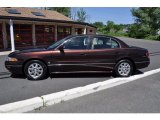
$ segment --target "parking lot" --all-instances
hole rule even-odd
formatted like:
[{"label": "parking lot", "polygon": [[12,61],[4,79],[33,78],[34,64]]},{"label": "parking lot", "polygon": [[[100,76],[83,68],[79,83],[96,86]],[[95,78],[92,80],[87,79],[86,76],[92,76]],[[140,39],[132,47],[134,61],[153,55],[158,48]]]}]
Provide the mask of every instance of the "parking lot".
[{"label": "parking lot", "polygon": [[[15,78],[11,77],[10,73],[5,69],[4,64],[4,63],[6,56],[0,56],[0,101],[0,105],[9,103],[21,100],[28,99],[34,97],[52,93],[61,91],[69,89],[86,85],[98,82],[107,80],[112,78],[111,74],[99,74],[101,73],[93,74],[65,74],[53,75],[47,79],[38,81],[31,81],[19,76]],[[142,47],[146,48],[149,50],[150,54],[151,63],[149,67],[141,70],[139,71],[144,72],[158,68],[160,68],[159,59],[160,61],[160,42],[155,41],[139,40],[127,38],[120,38],[122,39],[127,43],[130,45]],[[159,75],[156,75],[157,79],[159,79]]]}]

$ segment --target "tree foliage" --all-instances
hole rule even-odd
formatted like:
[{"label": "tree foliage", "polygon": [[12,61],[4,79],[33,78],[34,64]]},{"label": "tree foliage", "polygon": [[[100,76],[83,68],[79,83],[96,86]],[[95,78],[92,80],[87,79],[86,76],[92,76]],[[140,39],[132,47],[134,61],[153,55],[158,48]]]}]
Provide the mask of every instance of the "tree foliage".
[{"label": "tree foliage", "polygon": [[80,8],[77,12],[77,21],[80,22],[85,22],[87,18],[87,13],[82,9],[84,8]]},{"label": "tree foliage", "polygon": [[106,30],[107,31],[109,32],[114,31],[114,25],[115,25],[113,21],[107,21]]},{"label": "tree foliage", "polygon": [[135,18],[135,24],[132,24],[129,28],[129,36],[132,37],[139,38],[143,38],[147,37],[151,35],[157,35],[158,30],[159,32],[160,24],[160,8],[153,7],[145,8],[141,7],[139,8],[135,8],[131,10],[132,14]]},{"label": "tree foliage", "polygon": [[122,30],[128,26],[126,25],[120,24],[116,24],[112,21],[107,21],[106,27],[106,31],[109,32],[115,32],[115,33],[121,30]]},{"label": "tree foliage", "polygon": [[104,26],[103,22],[96,22],[92,24],[98,28],[102,28]]},{"label": "tree foliage", "polygon": [[135,20],[135,23],[129,25],[125,24],[116,24],[112,21],[107,21],[106,25],[105,25],[101,22],[94,22],[96,23],[92,24],[96,26],[99,33],[110,35],[119,36],[127,36],[135,38],[149,39],[160,40],[160,35],[157,33],[160,33],[160,8],[152,7],[141,7],[139,8],[135,8],[131,10],[131,12]]},{"label": "tree foliage", "polygon": [[49,10],[53,10],[58,12],[68,17],[71,17],[71,8],[69,7],[48,7],[45,9]]},{"label": "tree foliage", "polygon": [[104,26],[103,22],[96,22],[92,24],[97,27],[97,31],[99,34],[103,34],[105,29],[105,24]]},{"label": "tree foliage", "polygon": [[128,28],[128,25],[126,24],[127,25],[123,24],[116,24],[112,21],[107,21],[106,25],[105,23],[104,25],[103,22],[96,22],[92,24],[97,27],[97,31],[99,34],[103,34],[117,36],[126,36],[127,35],[126,31],[122,31],[127,28]]}]

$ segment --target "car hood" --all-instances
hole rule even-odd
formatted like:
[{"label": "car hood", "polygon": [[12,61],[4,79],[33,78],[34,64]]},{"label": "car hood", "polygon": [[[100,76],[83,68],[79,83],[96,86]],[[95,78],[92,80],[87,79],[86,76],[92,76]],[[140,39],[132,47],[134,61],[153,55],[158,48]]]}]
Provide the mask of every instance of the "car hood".
[{"label": "car hood", "polygon": [[36,52],[45,51],[47,49],[45,48],[33,48],[29,49],[17,50],[16,51],[9,54],[9,56],[14,56],[14,55],[23,53]]}]

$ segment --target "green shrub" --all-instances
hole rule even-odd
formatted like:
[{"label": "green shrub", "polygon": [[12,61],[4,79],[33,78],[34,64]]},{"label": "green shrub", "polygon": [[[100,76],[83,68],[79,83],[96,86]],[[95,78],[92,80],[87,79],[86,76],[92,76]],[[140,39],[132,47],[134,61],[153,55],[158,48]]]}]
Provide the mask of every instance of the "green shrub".
[{"label": "green shrub", "polygon": [[117,31],[119,32],[105,32],[105,35],[112,36],[123,37],[127,37],[128,35],[128,33],[121,31]]},{"label": "green shrub", "polygon": [[156,36],[151,35],[146,37],[145,38],[145,39],[150,40],[155,40],[160,41],[160,35],[154,35]]}]

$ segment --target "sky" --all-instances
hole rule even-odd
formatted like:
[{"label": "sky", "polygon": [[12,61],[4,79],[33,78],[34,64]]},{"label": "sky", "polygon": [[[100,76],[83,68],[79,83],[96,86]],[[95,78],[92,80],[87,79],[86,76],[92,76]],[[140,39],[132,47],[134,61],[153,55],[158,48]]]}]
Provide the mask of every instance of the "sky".
[{"label": "sky", "polygon": [[[112,21],[117,24],[129,24],[134,23],[134,20],[132,15],[130,11],[133,8],[127,7],[89,7],[91,8],[87,7],[82,8],[85,10],[88,16],[88,18],[86,22],[92,23],[98,21],[103,22],[105,25],[108,20]],[[72,8],[72,15],[76,13],[75,11],[76,11],[80,8],[74,7],[76,8]]]}]

